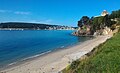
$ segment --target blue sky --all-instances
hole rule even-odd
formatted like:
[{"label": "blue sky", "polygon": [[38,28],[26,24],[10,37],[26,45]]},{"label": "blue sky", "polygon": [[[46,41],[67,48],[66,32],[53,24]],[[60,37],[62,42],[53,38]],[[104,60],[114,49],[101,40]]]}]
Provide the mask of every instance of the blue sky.
[{"label": "blue sky", "polygon": [[17,22],[17,21],[21,22],[25,22],[42,23],[57,24],[61,25],[76,26],[77,26],[77,22],[82,16],[86,15],[91,17],[92,16],[100,15],[103,10],[107,10],[110,14],[111,12],[111,11],[120,9],[120,0],[0,0],[0,22]]}]

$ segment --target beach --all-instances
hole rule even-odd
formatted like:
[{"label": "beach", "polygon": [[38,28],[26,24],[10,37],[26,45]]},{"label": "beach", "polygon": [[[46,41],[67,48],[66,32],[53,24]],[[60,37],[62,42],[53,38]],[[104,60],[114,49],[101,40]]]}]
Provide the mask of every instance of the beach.
[{"label": "beach", "polygon": [[89,40],[86,41],[77,45],[70,47],[69,48],[60,50],[53,52],[47,54],[36,58],[32,60],[25,62],[22,64],[17,65],[10,68],[5,69],[1,71],[0,72],[3,73],[57,73],[59,72],[66,67],[73,61],[80,58],[91,51],[93,48],[104,42],[111,37],[110,35],[106,35],[104,36],[98,36],[93,39]]}]

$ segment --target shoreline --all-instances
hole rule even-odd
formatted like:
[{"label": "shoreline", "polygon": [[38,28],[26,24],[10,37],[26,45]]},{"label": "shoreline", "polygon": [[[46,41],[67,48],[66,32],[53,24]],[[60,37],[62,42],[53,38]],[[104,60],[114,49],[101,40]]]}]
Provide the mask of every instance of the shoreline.
[{"label": "shoreline", "polygon": [[[51,50],[25,58],[21,59],[20,61],[15,61],[15,62],[10,63],[5,66],[4,66],[2,68],[0,67],[0,73],[2,70],[5,70],[11,68],[11,67],[15,67],[30,61],[29,62],[41,57],[45,56],[46,55],[50,54],[51,53],[57,52],[61,50],[69,49],[70,47],[73,47],[77,45],[80,45],[81,43],[83,43],[83,42],[80,42],[75,44],[72,44],[73,45],[67,46],[66,47],[65,46],[60,48],[57,48],[53,50]],[[91,39],[88,39],[91,40]],[[84,42],[85,42],[85,41]]]},{"label": "shoreline", "polygon": [[4,70],[9,69],[9,68],[18,66],[27,62],[29,62],[38,58],[46,55],[51,53],[58,52],[61,50],[69,49],[70,48],[81,44],[82,43],[87,41],[90,40],[94,39],[96,37],[89,37],[88,35],[89,40],[88,38],[87,40],[75,43],[68,46],[62,46],[58,48],[51,50],[46,51],[42,53],[31,56],[21,59],[18,61],[12,62],[8,64],[4,65],[6,66],[1,66],[0,68],[0,72]]},{"label": "shoreline", "polygon": [[58,52],[58,51],[68,49],[75,46],[80,45],[80,44],[89,40],[91,40],[95,38],[96,37],[91,37],[87,36],[90,38],[86,40],[81,42],[77,42],[76,44],[72,44],[68,46],[63,46],[59,48],[57,48],[53,50],[49,50],[45,52],[38,54],[25,58],[21,59],[21,60],[10,63],[4,66],[2,66],[0,67],[0,71],[2,71],[8,69],[12,67],[15,67],[25,63],[28,62],[32,61],[38,58],[46,55],[51,53]]},{"label": "shoreline", "polygon": [[44,73],[42,72],[49,73],[57,73],[63,69],[67,66],[73,61],[80,58],[84,55],[91,51],[93,48],[104,42],[112,36],[98,36],[93,39],[88,40],[79,44],[72,46],[69,47],[65,49],[57,50],[55,52],[51,52],[42,56],[32,59],[34,60],[27,61],[21,64],[14,66],[13,67],[2,70],[1,72],[12,73]]},{"label": "shoreline", "polygon": [[[95,37],[88,37],[90,38],[86,40],[81,42],[77,42],[76,44],[72,44],[68,46],[61,46],[60,48],[52,49],[54,50],[49,50],[45,52],[38,54],[28,57],[21,59],[18,61],[13,62],[8,64],[4,66],[2,66],[0,67],[0,71],[8,69],[12,67],[15,67],[19,65],[23,64],[27,62],[29,62],[38,58],[46,55],[51,53],[58,52],[58,51],[68,49],[75,46],[80,45],[80,44],[89,40],[91,40]],[[1,69],[1,67],[2,67],[2,68]]]},{"label": "shoreline", "polygon": [[4,30],[9,31],[20,30],[18,31],[30,30],[77,30],[75,29],[29,29],[25,28],[27,29],[19,28],[0,28],[0,30],[1,30],[5,31]]}]

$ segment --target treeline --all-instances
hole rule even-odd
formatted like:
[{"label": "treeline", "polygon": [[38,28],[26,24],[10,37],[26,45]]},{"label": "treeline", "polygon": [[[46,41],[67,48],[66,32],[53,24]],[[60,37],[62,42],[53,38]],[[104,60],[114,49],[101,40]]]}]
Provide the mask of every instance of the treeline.
[{"label": "treeline", "polygon": [[0,23],[0,28],[14,28],[18,29],[16,28],[29,29],[49,29],[49,27],[58,27],[58,25],[54,25],[42,24],[31,23],[27,23],[15,22],[10,22],[6,23]]},{"label": "treeline", "polygon": [[118,23],[116,24],[120,24],[120,10],[116,10],[118,11],[112,11],[112,13],[111,14],[107,14],[104,16],[91,17],[91,18],[87,16],[83,16],[78,22],[78,27],[82,27],[81,28],[84,26],[85,28],[86,25],[90,27],[91,34],[92,34],[97,30],[104,29],[105,26],[106,28],[106,26],[111,28],[113,31],[114,29],[112,26],[112,25]]},{"label": "treeline", "polygon": [[118,18],[120,18],[120,9],[116,11],[112,11],[112,12],[110,16],[111,19]]}]

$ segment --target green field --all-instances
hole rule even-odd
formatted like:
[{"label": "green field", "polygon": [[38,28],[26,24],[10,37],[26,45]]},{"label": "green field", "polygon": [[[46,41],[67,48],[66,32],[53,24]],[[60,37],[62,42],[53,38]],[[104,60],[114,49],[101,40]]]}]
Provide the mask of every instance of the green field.
[{"label": "green field", "polygon": [[64,68],[63,73],[120,73],[120,32],[118,33],[117,33],[111,38],[104,43],[95,48],[91,55],[85,59],[81,60],[81,61],[79,60],[75,61],[69,66],[65,69]]}]

